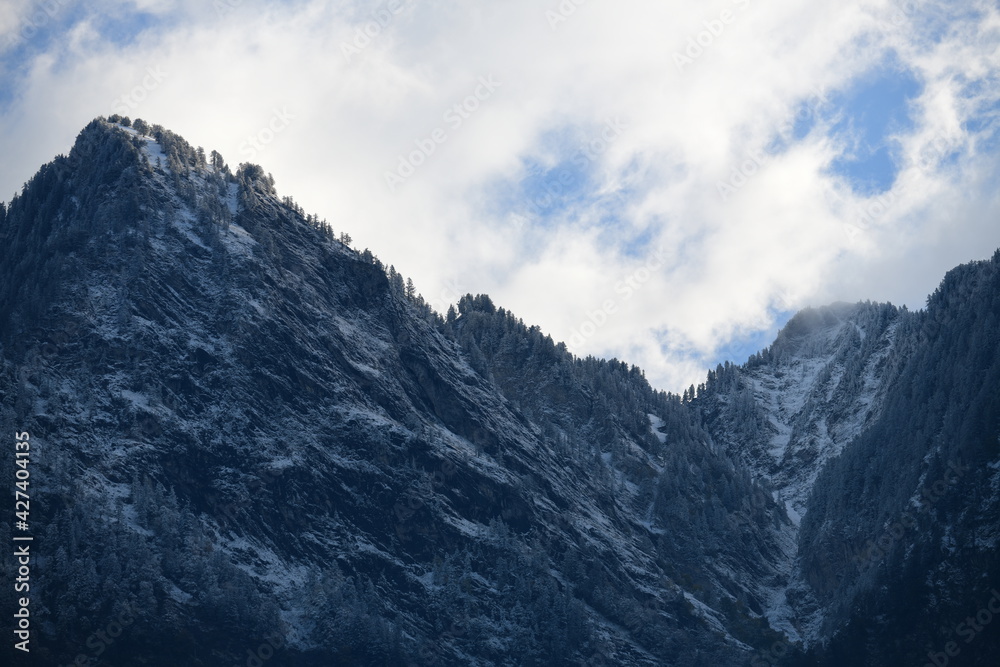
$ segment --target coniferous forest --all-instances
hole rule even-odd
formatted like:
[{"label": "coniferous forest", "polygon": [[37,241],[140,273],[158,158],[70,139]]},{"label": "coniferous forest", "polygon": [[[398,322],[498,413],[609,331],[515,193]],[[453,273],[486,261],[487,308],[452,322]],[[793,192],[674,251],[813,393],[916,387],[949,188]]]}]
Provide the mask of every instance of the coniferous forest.
[{"label": "coniferous forest", "polygon": [[[306,212],[256,163],[235,166],[158,125],[113,115],[88,124],[69,153],[43,166],[0,214],[0,419],[5,434],[30,433],[31,659],[36,665],[576,665],[779,666],[994,665],[1000,644],[1000,419],[1000,254],[950,270],[920,311],[868,302],[807,309],[793,316],[771,345],[742,364],[724,363],[679,395],[653,389],[641,369],[615,359],[581,358],[486,295],[466,295],[444,313],[436,312],[392,265],[353,245],[349,229]],[[16,610],[20,594],[5,583],[0,605]],[[17,460],[7,455],[0,475],[16,480]],[[17,562],[3,558],[4,582],[15,581]]]}]

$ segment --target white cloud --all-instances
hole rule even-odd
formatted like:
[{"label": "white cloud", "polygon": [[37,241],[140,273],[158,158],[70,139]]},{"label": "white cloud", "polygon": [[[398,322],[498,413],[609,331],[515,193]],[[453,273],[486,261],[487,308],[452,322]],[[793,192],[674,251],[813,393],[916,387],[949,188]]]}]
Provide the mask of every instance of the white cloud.
[{"label": "white cloud", "polygon": [[18,35],[18,40],[25,39],[31,39],[37,31],[44,28],[66,8],[71,0],[6,0],[0,7],[0,44],[3,44],[2,38],[13,33]]},{"label": "white cloud", "polygon": [[[797,2],[587,2],[553,25],[556,1],[409,3],[378,21],[371,6],[346,2],[226,2],[223,6],[132,1],[137,7],[187,17],[147,31],[128,47],[111,47],[82,24],[56,53],[39,55],[2,118],[0,153],[19,157],[0,165],[0,192],[11,192],[55,152],[64,152],[82,125],[134,92],[132,114],[178,131],[195,144],[218,149],[232,165],[252,158],[274,174],[279,188],[412,278],[428,299],[441,305],[461,291],[481,292],[560,339],[567,339],[611,298],[616,310],[579,345],[578,352],[615,356],[644,367],[654,384],[675,390],[703,379],[705,366],[731,339],[772,327],[775,312],[840,298],[888,299],[916,306],[953,263],[987,255],[1000,242],[993,189],[998,157],[969,137],[964,121],[996,99],[998,12],[983,2],[978,20],[954,20],[936,43],[915,32],[923,16],[886,2],[807,5]],[[912,133],[899,137],[907,163],[892,192],[892,202],[858,229],[859,210],[879,203],[859,198],[826,168],[840,148],[823,121],[787,151],[752,163],[779,133],[788,138],[797,109],[813,95],[823,98],[882,60],[889,49],[924,82]],[[517,184],[529,159],[555,166],[564,155],[541,139],[571,129],[570,152],[617,116],[627,127],[587,164],[596,178],[592,209],[568,208],[542,226],[527,210],[498,208],[497,187]],[[393,193],[384,176],[439,128],[446,139]],[[615,287],[649,262],[620,241],[636,237],[663,254],[663,264],[626,297]],[[456,126],[445,114],[475,93],[481,77],[491,76],[501,84]],[[250,152],[247,138],[260,136],[277,110],[295,117],[271,142]],[[961,147],[957,161],[928,159],[928,145]],[[691,40],[704,44],[691,62],[678,67],[676,54],[686,55]],[[167,73],[154,87],[144,86],[150,67]],[[974,79],[995,83],[970,90],[964,82]],[[739,186],[722,199],[719,182]],[[618,227],[609,233],[606,216],[614,214]],[[106,12],[129,4],[107,1]],[[944,239],[949,252],[933,251]]]},{"label": "white cloud", "polygon": [[26,0],[11,0],[0,5],[0,43],[14,33],[17,33],[21,27],[31,7],[30,3]]}]

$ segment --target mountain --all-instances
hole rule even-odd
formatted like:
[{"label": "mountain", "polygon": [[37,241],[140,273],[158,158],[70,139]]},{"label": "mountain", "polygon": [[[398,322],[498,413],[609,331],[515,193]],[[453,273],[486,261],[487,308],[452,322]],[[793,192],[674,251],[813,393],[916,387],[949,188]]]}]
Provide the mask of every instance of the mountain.
[{"label": "mountain", "polygon": [[701,412],[703,425],[753,477],[769,483],[795,523],[797,544],[792,581],[784,593],[801,639],[794,656],[770,663],[800,665],[994,665],[1000,630],[988,622],[1000,610],[998,545],[1000,512],[1000,250],[990,259],[951,270],[924,310],[915,313],[886,304],[836,304],[795,314],[771,345],[740,367],[726,365],[713,371],[692,406]]},{"label": "mountain", "polygon": [[816,476],[850,441],[861,433],[878,412],[885,393],[886,365],[890,363],[902,312],[889,304],[840,304],[798,312],[783,328],[772,346],[749,361],[741,370],[730,364],[709,374],[708,387],[696,403],[704,415],[705,424],[719,443],[757,477],[766,478],[784,501],[796,524],[805,513]]},{"label": "mountain", "polygon": [[[997,341],[1000,257],[955,269],[919,313],[877,304],[839,304],[796,314],[771,346],[743,365],[719,366],[696,392],[681,397],[652,389],[639,369],[616,360],[582,359],[483,295],[467,295],[444,316],[432,311],[398,273],[275,190],[273,179],[258,165],[229,166],[162,127],[112,116],[88,124],[69,153],[44,166],[0,214],[0,424],[31,443],[26,464],[5,456],[4,480],[30,470],[28,529],[12,525],[10,538],[30,536],[30,658],[7,645],[15,665],[580,665],[915,664],[943,656],[953,664],[988,664],[1000,628],[984,623],[958,654],[946,653],[967,613],[975,614],[1000,582],[996,552],[1000,475]],[[940,479],[946,487],[898,538],[893,522]],[[5,585],[2,608],[19,610],[21,596]],[[4,575],[17,576],[17,561],[2,560]]]}]

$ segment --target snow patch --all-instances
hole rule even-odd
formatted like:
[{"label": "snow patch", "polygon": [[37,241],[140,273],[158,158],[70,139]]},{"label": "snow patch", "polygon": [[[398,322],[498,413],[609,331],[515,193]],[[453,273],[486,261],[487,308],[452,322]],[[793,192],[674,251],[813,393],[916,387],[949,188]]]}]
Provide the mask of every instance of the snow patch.
[{"label": "snow patch", "polygon": [[140,137],[145,141],[142,150],[152,168],[161,168],[166,173],[170,174],[167,157],[161,146],[154,138],[146,136]]},{"label": "snow patch", "polygon": [[650,431],[658,440],[661,444],[665,444],[667,439],[667,435],[661,431],[665,424],[663,420],[657,416],[651,413],[650,412],[647,416],[650,422]]}]

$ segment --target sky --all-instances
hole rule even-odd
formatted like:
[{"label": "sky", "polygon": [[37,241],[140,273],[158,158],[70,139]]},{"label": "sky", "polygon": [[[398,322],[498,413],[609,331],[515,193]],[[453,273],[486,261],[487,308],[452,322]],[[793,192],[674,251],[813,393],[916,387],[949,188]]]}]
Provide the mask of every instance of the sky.
[{"label": "sky", "polygon": [[116,113],[162,125],[236,165],[253,161],[273,174],[278,189],[416,282],[417,289],[441,313],[464,293],[482,293],[579,354],[617,358],[642,367],[654,387],[677,392],[703,381],[707,370],[726,360],[739,363],[770,342],[794,311],[837,301],[888,301],[917,310],[954,265],[991,256],[1000,241],[1000,2],[880,0],[868,2],[617,0],[390,0],[374,3],[327,0],[3,0],[0,10],[0,198],[7,202],[42,164],[69,150],[77,134],[91,119]]}]

